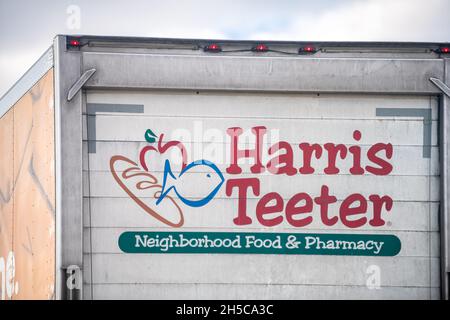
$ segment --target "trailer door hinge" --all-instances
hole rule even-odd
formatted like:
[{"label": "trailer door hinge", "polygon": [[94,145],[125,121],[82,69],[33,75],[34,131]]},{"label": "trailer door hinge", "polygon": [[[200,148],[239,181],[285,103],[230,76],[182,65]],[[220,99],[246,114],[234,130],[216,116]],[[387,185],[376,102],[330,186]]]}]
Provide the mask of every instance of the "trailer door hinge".
[{"label": "trailer door hinge", "polygon": [[96,71],[96,69],[90,69],[86,71],[85,71],[77,81],[73,84],[68,93],[67,100],[70,101],[73,99],[73,98],[84,85],[92,76]]}]

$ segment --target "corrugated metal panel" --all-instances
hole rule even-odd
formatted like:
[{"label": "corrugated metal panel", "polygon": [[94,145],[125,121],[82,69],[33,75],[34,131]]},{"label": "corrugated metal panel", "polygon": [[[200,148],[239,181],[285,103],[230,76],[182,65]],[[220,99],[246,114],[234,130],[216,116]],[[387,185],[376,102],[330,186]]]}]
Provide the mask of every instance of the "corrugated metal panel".
[{"label": "corrugated metal panel", "polygon": [[85,70],[95,68],[96,72],[86,85],[87,88],[116,88],[217,90],[303,92],[358,92],[412,94],[436,94],[440,91],[429,81],[430,77],[443,78],[443,61],[439,59],[389,59],[325,58],[247,57],[135,54],[122,54],[82,52]]},{"label": "corrugated metal panel", "polygon": [[[93,91],[87,93],[87,109],[84,113],[84,243],[85,297],[104,298],[270,298],[384,298],[439,299],[439,168],[437,138],[437,100],[433,97],[349,95],[322,94],[318,95],[288,94],[162,91]],[[320,143],[332,142],[361,146],[363,151],[376,142],[389,142],[394,145],[393,172],[386,176],[363,175],[355,176],[348,173],[351,163],[338,159],[340,173],[335,175],[322,174],[326,164],[323,159],[314,162],[315,174],[295,176],[260,174],[261,192],[277,191],[286,200],[298,191],[317,196],[322,184],[327,184],[339,201],[330,208],[334,213],[349,193],[358,192],[365,196],[372,194],[388,194],[394,199],[394,209],[388,213],[388,224],[377,228],[366,225],[353,231],[340,222],[331,227],[324,226],[319,219],[319,208],[312,209],[313,222],[305,228],[295,228],[285,221],[272,228],[262,227],[253,216],[259,196],[249,195],[248,211],[254,222],[249,226],[236,226],[232,220],[237,210],[236,194],[227,197],[223,188],[207,206],[196,208],[183,207],[186,222],[179,231],[321,232],[338,233],[392,234],[400,239],[403,248],[396,257],[352,257],[348,256],[189,254],[125,254],[118,247],[118,238],[124,231],[171,231],[169,227],[145,213],[117,184],[110,172],[109,159],[118,153],[138,162],[139,152],[146,144],[143,133],[149,128],[158,133],[164,133],[167,140],[177,138],[185,142],[189,161],[213,155],[199,148],[215,146],[223,149],[225,158],[230,147],[227,141],[210,140],[212,130],[223,133],[229,126],[240,126],[247,130],[256,125],[262,125],[274,130],[273,141],[266,141],[264,147],[279,140],[287,140],[298,153],[297,144],[303,142]],[[381,271],[380,289],[370,288],[367,284],[373,265]],[[162,180],[163,158],[155,155],[148,169]],[[186,191],[188,196],[198,196],[205,188],[193,178],[195,187]],[[359,143],[351,139],[354,129],[360,129],[363,137]],[[243,176],[252,176],[249,170],[250,162],[243,161]],[[379,108],[395,110],[390,116],[380,116]],[[224,173],[227,164],[215,159],[219,169]],[[239,147],[251,147],[255,141],[250,138]],[[297,167],[303,162],[297,153],[293,160]],[[150,196],[144,191],[135,191],[142,198]]]}]

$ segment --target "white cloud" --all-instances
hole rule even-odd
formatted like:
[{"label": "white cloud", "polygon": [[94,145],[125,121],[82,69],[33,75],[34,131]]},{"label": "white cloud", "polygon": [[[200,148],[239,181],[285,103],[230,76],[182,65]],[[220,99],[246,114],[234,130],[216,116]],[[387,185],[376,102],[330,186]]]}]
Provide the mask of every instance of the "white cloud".
[{"label": "white cloud", "polygon": [[[82,34],[157,37],[195,38],[325,41],[450,41],[450,20],[448,16],[450,9],[450,0],[304,0],[205,0],[177,1],[135,0],[126,5],[120,0],[61,0],[56,3],[49,0],[43,0],[39,4],[23,0],[0,0],[0,30],[7,29],[11,32],[0,32],[0,69],[2,73],[0,80],[0,96],[29,68],[51,43],[54,34]],[[77,30],[68,30],[67,25],[67,7],[71,4],[79,5],[81,12],[81,28]],[[33,25],[36,16],[42,17],[37,25]]]},{"label": "white cloud", "polygon": [[450,19],[447,18],[450,11],[450,1],[445,0],[360,0],[358,1],[346,2],[337,8],[326,9],[316,14],[299,12],[288,28],[267,32],[258,32],[249,36],[253,39],[300,40],[311,41],[315,40],[324,41],[420,41],[429,42],[450,40]]}]

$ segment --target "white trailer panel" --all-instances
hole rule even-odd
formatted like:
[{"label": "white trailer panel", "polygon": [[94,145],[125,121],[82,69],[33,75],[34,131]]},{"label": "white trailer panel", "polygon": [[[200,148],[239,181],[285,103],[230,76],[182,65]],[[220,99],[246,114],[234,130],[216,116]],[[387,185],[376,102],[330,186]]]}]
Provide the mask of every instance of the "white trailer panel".
[{"label": "white trailer panel", "polygon": [[[184,298],[239,298],[250,299],[341,298],[345,296],[361,298],[436,298],[439,288],[439,163],[437,98],[430,96],[331,94],[288,94],[260,92],[246,92],[157,90],[143,91],[92,90],[87,92],[83,121],[84,223],[84,270],[92,270],[85,279],[85,296],[97,298]],[[389,257],[324,255],[150,253],[135,254],[124,252],[117,242],[125,232],[171,232],[235,232],[340,234],[395,235],[401,242],[401,252]],[[150,129],[157,135],[164,134],[162,144],[178,139],[186,148],[188,163],[199,158],[213,161],[224,175],[225,183],[206,206],[190,207],[181,202],[181,198],[200,199],[209,191],[201,178],[202,170],[182,174],[189,182],[176,186],[185,193],[172,195],[172,199],[179,202],[184,215],[184,224],[175,229],[148,214],[119,184],[112,173],[110,161],[113,156],[120,155],[134,161],[141,172],[146,172],[139,161],[142,149],[152,145],[145,138],[146,129]],[[367,223],[357,228],[351,228],[340,220],[328,227],[321,219],[321,206],[315,205],[311,210],[312,223],[302,227],[294,227],[285,216],[286,203],[297,193],[304,192],[313,198],[319,195],[324,184],[337,199],[329,208],[329,212],[338,216],[343,202],[352,193],[361,194],[366,200],[371,195],[388,195],[393,201],[392,209],[385,212],[386,224],[375,227]],[[293,151],[292,160],[296,173],[291,175],[269,172],[253,173],[250,168],[256,163],[251,157],[237,161],[242,170],[239,175],[226,173],[231,161],[232,139],[227,133],[227,128],[240,127],[244,130],[238,144],[238,149],[253,149],[257,139],[251,128],[265,126],[268,134],[262,142],[262,163],[266,163],[278,153],[269,154],[268,149],[278,141],[286,141]],[[371,166],[367,153],[376,143],[393,144],[392,157],[380,156],[393,164],[389,174],[378,175],[365,171],[361,174],[352,174],[353,158],[348,156],[336,160],[337,173],[326,174],[329,162],[325,148],[326,143],[341,144],[347,148],[358,146],[361,151],[361,167]],[[237,225],[233,218],[237,217],[239,197],[236,191],[229,193],[225,188],[228,179],[257,178],[261,187],[260,194],[249,192],[246,197],[247,212],[252,222],[246,225]],[[149,172],[163,183],[166,159],[172,164],[174,176],[182,172],[179,150],[175,148],[163,154],[153,153],[144,156]],[[256,218],[257,207],[263,194],[277,191],[285,207],[266,216],[271,218],[282,217],[282,221],[274,226],[261,225]],[[322,157],[311,159],[312,173],[304,174],[297,171],[305,164],[304,152],[298,146],[302,143],[318,144],[322,149]],[[155,207],[150,190],[133,188],[142,178],[137,176],[126,183],[135,197]],[[374,273],[379,272],[380,283],[375,287],[370,284]],[[130,165],[124,164],[116,167],[117,174],[122,174]],[[168,211],[165,217],[175,221],[178,215]],[[369,202],[367,211],[369,220],[374,209]],[[362,138],[355,140],[354,130],[360,130]],[[152,290],[158,290],[159,295],[151,294]]]}]

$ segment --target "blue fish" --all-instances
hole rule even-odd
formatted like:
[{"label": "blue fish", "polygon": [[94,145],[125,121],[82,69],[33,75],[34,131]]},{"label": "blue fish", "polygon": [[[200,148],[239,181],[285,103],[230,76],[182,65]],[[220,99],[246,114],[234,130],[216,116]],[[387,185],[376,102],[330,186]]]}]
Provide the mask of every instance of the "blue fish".
[{"label": "blue fish", "polygon": [[[169,160],[165,160],[164,174],[161,194],[156,203],[158,205],[167,195],[172,189],[182,202],[191,207],[200,207],[205,205],[212,200],[220,188],[224,181],[224,178],[221,172],[215,164],[206,160],[198,160],[189,164],[181,171],[177,177],[172,172]],[[197,188],[199,184],[204,184],[207,186],[206,193],[201,199],[195,200],[186,199],[183,195],[184,189],[189,190]],[[195,173],[196,180],[188,180],[193,176],[183,175],[187,172]],[[195,172],[198,168],[200,172]]]}]

